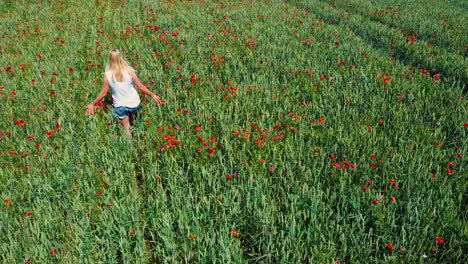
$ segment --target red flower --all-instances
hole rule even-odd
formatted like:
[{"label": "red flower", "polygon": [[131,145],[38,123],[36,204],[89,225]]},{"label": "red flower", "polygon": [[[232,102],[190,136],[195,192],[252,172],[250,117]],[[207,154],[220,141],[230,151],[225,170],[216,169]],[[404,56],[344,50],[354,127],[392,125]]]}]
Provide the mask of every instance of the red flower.
[{"label": "red flower", "polygon": [[194,240],[195,236],[193,234],[189,234],[189,239]]},{"label": "red flower", "polygon": [[5,199],[4,202],[5,206],[8,206],[11,202],[11,200],[7,199]]},{"label": "red flower", "polygon": [[74,71],[74,70],[71,66],[69,69],[69,73],[73,73]]},{"label": "red flower", "polygon": [[57,252],[58,251],[54,248],[51,248],[49,251],[50,254],[56,254]]},{"label": "red flower", "polygon": [[446,172],[448,175],[452,175],[452,171],[449,169],[447,169]]},{"label": "red flower", "polygon": [[160,182],[161,180],[161,178],[159,176],[155,178],[156,183],[157,182]]},{"label": "red flower", "polygon": [[54,134],[53,133],[52,131],[47,131],[47,133],[46,133],[48,137],[50,137]]},{"label": "red flower", "polygon": [[390,200],[392,203],[396,202],[396,198],[394,196],[390,196]]},{"label": "red flower", "polygon": [[468,128],[468,123],[464,123],[464,127],[467,128]]},{"label": "red flower", "polygon": [[27,211],[26,214],[27,216],[31,216],[32,215],[32,211]]},{"label": "red flower", "polygon": [[389,250],[394,250],[394,245],[390,243],[386,243],[386,246],[385,247]]},{"label": "red flower", "polygon": [[436,235],[435,240],[436,244],[443,244],[444,243],[444,239],[441,237],[437,237]]},{"label": "red flower", "polygon": [[238,232],[234,230],[233,229],[230,233],[232,237],[234,237],[238,235]]},{"label": "red flower", "polygon": [[11,70],[12,68],[12,66],[7,66],[3,71],[3,72],[7,72]]},{"label": "red flower", "polygon": [[439,75],[438,74],[434,74],[433,77],[434,81],[437,82],[439,81]]},{"label": "red flower", "polygon": [[25,121],[21,119],[22,120],[17,120],[15,121],[15,125],[21,126],[25,124]]},{"label": "red flower", "polygon": [[424,69],[420,72],[424,75],[428,74],[428,70],[427,70]]},{"label": "red flower", "polygon": [[448,162],[448,167],[449,167],[453,168],[454,167],[454,163],[452,162]]},{"label": "red flower", "polygon": [[212,148],[208,149],[208,153],[209,155],[213,155],[214,154],[214,150],[215,149]]},{"label": "red flower", "polygon": [[339,41],[335,41],[334,43],[336,46],[340,45],[340,42]]},{"label": "red flower", "polygon": [[373,202],[374,205],[378,205],[379,203],[379,201],[374,199]]}]

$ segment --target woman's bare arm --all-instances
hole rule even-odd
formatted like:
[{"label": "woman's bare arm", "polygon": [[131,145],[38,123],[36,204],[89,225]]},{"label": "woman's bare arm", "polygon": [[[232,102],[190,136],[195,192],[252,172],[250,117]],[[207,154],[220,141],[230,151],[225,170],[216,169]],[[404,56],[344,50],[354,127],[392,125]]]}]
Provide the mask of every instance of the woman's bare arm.
[{"label": "woman's bare arm", "polygon": [[145,86],[144,86],[136,75],[135,72],[130,72],[134,85],[144,93],[152,97],[154,102],[157,104],[163,103],[162,102],[158,96],[152,92]]},{"label": "woman's bare arm", "polygon": [[103,84],[100,92],[92,103],[87,106],[87,112],[89,115],[93,115],[94,111],[94,107],[96,103],[100,102],[107,94],[109,90],[109,83],[106,76],[104,76],[103,79]]}]

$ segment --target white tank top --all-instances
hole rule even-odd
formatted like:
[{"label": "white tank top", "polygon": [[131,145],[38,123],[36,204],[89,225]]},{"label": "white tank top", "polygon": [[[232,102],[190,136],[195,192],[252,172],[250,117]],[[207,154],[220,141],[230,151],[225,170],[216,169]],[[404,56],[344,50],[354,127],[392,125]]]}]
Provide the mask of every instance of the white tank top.
[{"label": "white tank top", "polygon": [[133,85],[133,81],[130,75],[125,71],[123,74],[123,81],[119,82],[113,78],[113,74],[112,71],[106,71],[105,74],[107,78],[112,91],[113,105],[115,107],[123,106],[130,107],[137,107],[140,103],[140,98],[137,91]]}]

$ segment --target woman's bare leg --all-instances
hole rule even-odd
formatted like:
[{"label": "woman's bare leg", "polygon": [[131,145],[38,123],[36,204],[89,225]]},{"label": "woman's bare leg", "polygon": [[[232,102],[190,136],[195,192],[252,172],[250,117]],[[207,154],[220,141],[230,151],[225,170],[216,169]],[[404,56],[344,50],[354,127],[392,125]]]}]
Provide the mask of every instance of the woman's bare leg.
[{"label": "woman's bare leg", "polygon": [[119,120],[119,123],[123,126],[124,132],[130,139],[132,136],[130,128],[130,119],[128,115],[123,119]]}]

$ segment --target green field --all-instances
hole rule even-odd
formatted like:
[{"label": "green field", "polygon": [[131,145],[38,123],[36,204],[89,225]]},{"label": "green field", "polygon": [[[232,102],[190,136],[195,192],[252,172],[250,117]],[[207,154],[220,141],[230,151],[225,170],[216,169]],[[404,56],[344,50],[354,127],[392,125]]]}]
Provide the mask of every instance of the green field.
[{"label": "green field", "polygon": [[[400,0],[207,1],[93,0],[88,1],[2,0],[0,4],[0,163],[0,263],[448,263],[468,263],[468,3],[463,0],[404,1]],[[85,114],[85,108],[99,93],[109,50],[119,49],[147,87],[167,102],[156,106],[148,96],[142,96],[143,106],[134,125],[131,144],[113,117],[110,95],[91,117]]]}]

